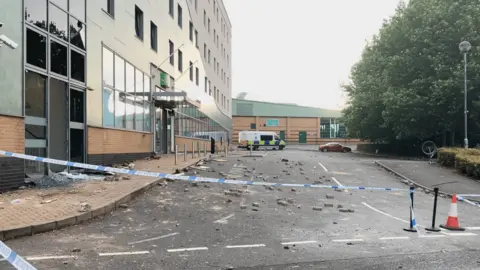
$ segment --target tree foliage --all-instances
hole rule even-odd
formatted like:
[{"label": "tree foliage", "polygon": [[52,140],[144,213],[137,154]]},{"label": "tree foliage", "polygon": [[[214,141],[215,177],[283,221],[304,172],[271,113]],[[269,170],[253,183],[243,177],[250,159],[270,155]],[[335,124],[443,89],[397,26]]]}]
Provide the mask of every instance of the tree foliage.
[{"label": "tree foliage", "polygon": [[394,16],[385,21],[379,32],[365,47],[361,59],[351,70],[351,82],[343,87],[350,98],[348,106],[344,111],[344,120],[350,136],[375,141],[386,141],[391,142],[395,140],[418,139],[422,140],[445,134],[457,134],[458,139],[463,137],[463,122],[464,108],[463,104],[464,84],[463,56],[458,49],[458,43],[467,39],[473,46],[468,55],[468,82],[469,126],[473,137],[480,128],[480,15],[480,6],[476,0],[410,0],[409,4],[399,3]]}]

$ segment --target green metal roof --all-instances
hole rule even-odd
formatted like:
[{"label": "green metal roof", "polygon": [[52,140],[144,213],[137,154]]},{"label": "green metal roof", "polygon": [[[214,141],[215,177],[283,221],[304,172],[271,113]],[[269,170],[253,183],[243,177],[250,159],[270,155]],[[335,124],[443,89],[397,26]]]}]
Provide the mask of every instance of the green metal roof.
[{"label": "green metal roof", "polygon": [[323,117],[338,118],[342,116],[341,111],[295,105],[296,104],[273,103],[269,102],[257,101],[241,99],[232,99],[232,116],[266,116],[289,117]]}]

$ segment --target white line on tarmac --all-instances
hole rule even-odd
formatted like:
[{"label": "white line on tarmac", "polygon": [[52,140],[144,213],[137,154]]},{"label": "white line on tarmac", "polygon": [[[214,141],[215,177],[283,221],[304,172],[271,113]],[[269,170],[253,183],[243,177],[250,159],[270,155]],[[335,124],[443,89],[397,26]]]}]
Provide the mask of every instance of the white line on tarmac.
[{"label": "white line on tarmac", "polygon": [[229,249],[234,248],[245,248],[260,247],[265,247],[265,244],[254,244],[250,245],[237,245],[227,246],[225,247]]},{"label": "white line on tarmac", "polygon": [[328,172],[327,168],[321,163],[319,162],[318,164],[323,168],[325,172]]},{"label": "white line on tarmac", "polygon": [[[410,224],[410,222],[391,215],[373,207],[364,202],[362,202],[363,205],[367,207],[376,212],[377,212],[386,216],[402,222],[405,223]],[[417,224],[417,227],[424,227],[424,226]]]},{"label": "white line on tarmac", "polygon": [[336,239],[331,241],[335,242],[362,242],[365,240],[363,239]]},{"label": "white line on tarmac", "polygon": [[151,252],[147,251],[134,251],[130,252],[120,252],[104,253],[100,253],[97,255],[102,256],[114,256],[131,255],[137,255],[148,254]]},{"label": "white line on tarmac", "polygon": [[66,255],[62,255],[60,256],[29,256],[25,257],[26,260],[31,261],[49,260],[60,259],[72,259],[76,258],[76,256]]},{"label": "white line on tarmac", "polygon": [[480,230],[480,227],[465,227],[466,230]]},{"label": "white line on tarmac", "polygon": [[[339,186],[343,186],[335,177],[331,177],[332,180]],[[348,192],[348,190],[346,189],[343,191]]]},{"label": "white line on tarmac", "polygon": [[218,220],[217,220],[212,223],[219,223],[226,224],[228,221],[227,220],[235,216],[235,214],[231,214],[227,216]]},{"label": "white line on tarmac", "polygon": [[446,237],[446,235],[438,234],[436,235],[420,235],[419,238],[441,238]]},{"label": "white line on tarmac", "polygon": [[283,245],[297,245],[306,244],[317,243],[317,241],[313,240],[309,241],[300,241],[288,242],[280,243]]},{"label": "white line on tarmac", "polygon": [[475,236],[478,234],[472,233],[443,233],[444,235],[451,236]]},{"label": "white line on tarmac", "polygon": [[128,245],[132,245],[146,242],[157,240],[173,236],[180,234],[177,232],[173,233],[171,233],[169,234],[156,237],[142,240],[128,243]]},{"label": "white line on tarmac", "polygon": [[400,236],[398,237],[384,237],[378,238],[381,240],[405,240],[410,238],[407,236]]},{"label": "white line on tarmac", "polygon": [[204,250],[208,250],[208,248],[206,247],[195,247],[193,248],[188,248],[172,249],[167,249],[167,252],[176,252],[193,251]]}]

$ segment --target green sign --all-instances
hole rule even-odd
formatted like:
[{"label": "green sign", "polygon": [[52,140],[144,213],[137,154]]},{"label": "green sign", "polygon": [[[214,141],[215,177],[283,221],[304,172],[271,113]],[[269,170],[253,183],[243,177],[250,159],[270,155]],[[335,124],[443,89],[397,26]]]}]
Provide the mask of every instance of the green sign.
[{"label": "green sign", "polygon": [[273,127],[277,127],[279,124],[279,120],[277,119],[267,119],[266,122],[266,126]]}]

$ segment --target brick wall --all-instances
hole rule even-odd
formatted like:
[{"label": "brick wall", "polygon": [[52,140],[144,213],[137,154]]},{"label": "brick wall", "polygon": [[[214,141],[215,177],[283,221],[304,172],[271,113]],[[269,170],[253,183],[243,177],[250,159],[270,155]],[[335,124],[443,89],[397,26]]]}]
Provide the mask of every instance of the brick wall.
[{"label": "brick wall", "polygon": [[[343,143],[356,143],[360,141],[356,139],[340,139],[320,138],[320,118],[311,118],[289,117],[234,117],[233,118],[234,129],[232,137],[232,140],[234,144],[238,143],[238,135],[239,131],[250,130],[251,124],[256,124],[256,130],[267,131],[273,131],[280,135],[280,131],[284,131],[287,143],[295,144],[299,142],[299,132],[304,130],[307,134],[307,144],[321,144],[333,141]],[[276,127],[268,127],[264,126],[267,119],[278,119],[280,124]]]},{"label": "brick wall", "polygon": [[108,165],[121,163],[143,158],[149,156],[153,150],[152,141],[153,135],[150,133],[122,130],[94,127],[88,127],[88,162],[95,164]]},{"label": "brick wall", "polygon": [[[24,153],[24,122],[23,118],[19,117],[0,116],[0,149],[2,150],[20,153]],[[25,177],[24,168],[24,160],[15,158],[0,156],[0,191],[4,191],[13,189],[23,185]]]}]

